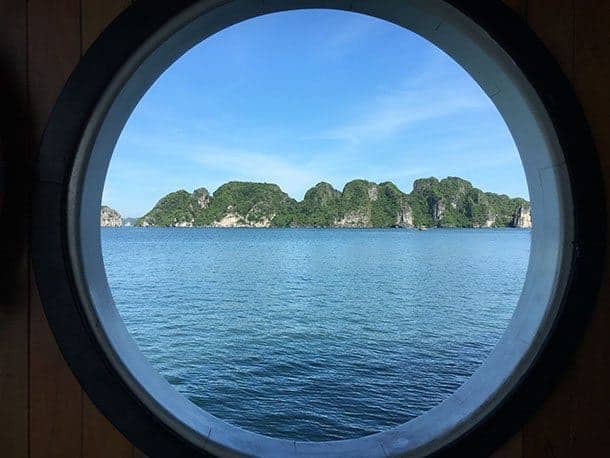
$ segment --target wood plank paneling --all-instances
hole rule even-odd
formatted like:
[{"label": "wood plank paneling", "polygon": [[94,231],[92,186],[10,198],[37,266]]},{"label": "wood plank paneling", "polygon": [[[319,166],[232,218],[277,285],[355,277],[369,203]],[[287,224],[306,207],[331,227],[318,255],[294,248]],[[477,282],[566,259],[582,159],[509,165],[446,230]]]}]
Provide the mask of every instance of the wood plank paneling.
[{"label": "wood plank paneling", "polygon": [[504,444],[497,449],[491,456],[491,458],[520,458],[523,454],[523,449],[522,434],[520,431],[517,433]]},{"label": "wood plank paneling", "polygon": [[[46,320],[33,278],[30,287],[30,454],[31,458],[46,457],[74,457],[81,455],[81,406],[82,402],[81,389],[62,357]],[[80,33],[80,0],[29,0],[28,5],[28,72],[33,145],[38,145],[50,111],[67,78],[79,59],[81,50]]]},{"label": "wood plank paneling", "polygon": [[[572,437],[569,417],[573,416],[573,396],[560,386],[555,388],[554,393],[545,401],[544,406],[522,427],[523,445],[523,456],[528,457],[562,456],[570,447]],[[574,35],[573,24],[574,13],[572,0],[529,0],[527,11],[527,22],[536,33],[560,64],[565,74],[569,77],[574,74],[574,46],[573,39]],[[555,13],[550,16],[549,11]]]},{"label": "wood plank paneling", "polygon": [[[597,307],[574,363],[573,373],[564,381],[564,385],[571,385],[567,395],[574,399],[573,416],[570,429],[573,436],[574,451],[581,456],[593,456],[603,450],[607,452],[610,447],[610,334],[607,327],[610,322],[610,268],[607,266],[603,286]],[[610,91],[607,86],[610,81],[610,2],[606,0],[574,0],[574,74],[572,79],[575,90],[584,110],[596,144],[605,178],[606,194],[610,193]],[[610,197],[607,202],[607,210],[610,215]]]},{"label": "wood plank paneling", "polygon": [[80,26],[80,0],[29,0],[28,5],[28,85],[30,104],[30,109],[33,125],[33,138],[35,146],[37,147],[49,114],[66,80],[78,61],[81,53]]},{"label": "wood plank paneling", "polygon": [[[595,456],[600,450],[610,449],[610,437],[608,433],[610,393],[607,388],[610,384],[610,335],[607,331],[607,324],[610,320],[610,299],[609,282],[605,281],[598,305],[583,341],[566,374],[558,384],[543,405],[523,427],[524,457],[552,457]],[[593,130],[602,164],[607,164],[610,159],[610,149],[608,143],[608,91],[605,85],[610,77],[608,61],[610,46],[608,35],[610,12],[610,3],[606,1],[542,0],[530,0],[528,8],[528,22],[558,61],[564,72],[573,83]],[[610,176],[606,165],[606,177]]]},{"label": "wood plank paneling", "polygon": [[8,0],[0,3],[0,86],[2,90],[2,102],[0,106],[0,175],[0,202],[0,322],[0,454],[13,457],[28,457],[28,370],[28,277],[27,212],[22,211],[28,206],[28,179],[27,166],[29,151],[27,137],[27,10],[25,0]]},{"label": "wood plank paneling", "polygon": [[32,280],[30,287],[30,408],[29,416],[30,430],[30,458],[81,456],[82,421],[81,416],[82,392],[80,386],[72,374],[60,353],[42,309],[34,280]]},{"label": "wood plank paneling", "polygon": [[83,392],[83,423],[82,456],[85,458],[104,458],[108,457],[119,458],[132,458],[134,454],[134,447],[97,409]]},{"label": "wood plank paneling", "polygon": [[610,0],[577,0],[575,4],[574,20],[575,26],[574,39],[576,72],[573,79],[574,86],[578,97],[583,107],[594,137],[606,180],[606,192],[610,193],[610,92],[608,88],[610,80]]},{"label": "wood plank paneling", "polygon": [[[134,448],[114,426],[100,413],[87,396],[83,393],[82,427],[83,431],[82,456],[88,458],[104,458],[110,456],[117,458],[133,458]],[[109,23],[126,8],[130,5],[130,0],[109,0],[102,2],[98,0],[82,0],[81,9],[82,22],[81,27],[81,35],[82,52],[84,53]]]},{"label": "wood plank paneling", "polygon": [[[4,208],[10,212],[11,225],[3,224],[0,267],[7,265],[10,275],[1,276],[2,298],[0,305],[0,377],[0,455],[9,457],[86,456],[90,457],[109,456],[143,458],[142,454],[128,443],[96,409],[83,393],[60,355],[43,313],[27,264],[27,176],[31,151],[35,151],[50,110],[67,77],[76,64],[82,51],[88,47],[99,33],[129,2],[124,0],[3,0],[0,4],[0,84],[13,96],[9,102],[3,97],[0,112],[5,130],[2,134],[2,154],[11,161],[11,176],[24,187],[21,200],[9,197]],[[610,334],[606,331],[610,316],[610,275],[592,323],[569,371],[540,409],[517,434],[495,453],[495,457],[593,456],[610,447],[608,407],[610,403]],[[503,0],[524,17],[556,57],[574,84],[593,131],[606,177],[610,178],[609,94],[607,84],[610,79],[610,39],[610,2],[602,0]],[[7,138],[7,129],[16,135]]]},{"label": "wood plank paneling", "polygon": [[142,452],[136,448],[134,446],[134,451],[133,458],[147,458],[149,457]]},{"label": "wood plank paneling", "polygon": [[108,0],[104,1],[94,0],[82,0],[82,48],[84,53],[88,48],[104,29],[110,23],[125,9],[131,4],[131,0]]},{"label": "wood plank paneling", "polygon": [[570,78],[574,75],[574,0],[529,0],[527,6],[527,20],[528,24],[536,33],[550,51],[561,66],[564,73]]}]

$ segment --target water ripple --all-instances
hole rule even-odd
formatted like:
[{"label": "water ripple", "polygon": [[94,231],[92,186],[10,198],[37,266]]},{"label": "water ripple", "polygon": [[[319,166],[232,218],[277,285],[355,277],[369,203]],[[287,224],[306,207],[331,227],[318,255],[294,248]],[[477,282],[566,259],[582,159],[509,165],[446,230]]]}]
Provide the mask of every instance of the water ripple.
[{"label": "water ripple", "polygon": [[526,271],[530,244],[530,231],[504,229],[492,230],[432,230],[424,232],[402,230],[246,229],[102,229],[103,252],[110,286],[121,316],[143,353],[167,380],[194,403],[230,423],[265,434],[293,439],[318,441],[356,437],[388,429],[417,416],[446,399],[480,366],[504,331],[520,295]]}]

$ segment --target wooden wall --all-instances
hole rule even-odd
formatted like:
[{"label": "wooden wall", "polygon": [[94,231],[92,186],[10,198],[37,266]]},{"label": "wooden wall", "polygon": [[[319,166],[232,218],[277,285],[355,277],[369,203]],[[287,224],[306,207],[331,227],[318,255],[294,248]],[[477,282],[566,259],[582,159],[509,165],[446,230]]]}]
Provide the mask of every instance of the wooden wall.
[{"label": "wooden wall", "polygon": [[[62,85],[82,54],[106,25],[129,4],[131,0],[0,0],[0,83],[3,91],[0,97],[0,154],[10,171],[1,227],[0,288],[0,457],[131,457],[141,455],[95,408],[81,389],[62,359],[44,316],[32,274],[28,250],[28,208],[31,167],[46,120]],[[605,283],[595,315],[580,349],[569,370],[542,407],[513,438],[496,452],[497,457],[543,457],[596,456],[610,447],[610,282]],[[610,94],[608,87],[610,80],[610,0],[505,0],[538,34],[556,57],[573,83],[594,132],[605,175],[610,180]]]}]

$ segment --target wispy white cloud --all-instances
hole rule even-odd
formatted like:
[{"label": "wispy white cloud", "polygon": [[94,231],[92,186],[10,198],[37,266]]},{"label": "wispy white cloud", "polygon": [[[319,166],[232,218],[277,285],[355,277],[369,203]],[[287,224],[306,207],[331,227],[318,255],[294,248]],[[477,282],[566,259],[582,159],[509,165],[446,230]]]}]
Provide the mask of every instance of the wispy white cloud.
[{"label": "wispy white cloud", "polygon": [[472,94],[473,90],[458,91],[441,81],[437,84],[422,84],[417,81],[413,81],[408,83],[400,90],[386,92],[377,96],[366,105],[359,108],[362,114],[347,122],[333,127],[319,134],[319,138],[328,140],[343,141],[355,144],[373,140],[381,140],[392,136],[415,124],[453,115],[463,114],[469,110],[489,108],[489,105],[480,94]]}]

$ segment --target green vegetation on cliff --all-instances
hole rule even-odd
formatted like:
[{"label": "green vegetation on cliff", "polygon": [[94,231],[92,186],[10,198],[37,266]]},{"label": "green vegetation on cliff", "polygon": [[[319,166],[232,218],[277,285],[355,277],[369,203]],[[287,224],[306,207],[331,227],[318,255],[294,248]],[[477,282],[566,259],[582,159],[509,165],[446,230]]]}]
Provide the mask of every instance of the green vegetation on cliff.
[{"label": "green vegetation on cliff", "polygon": [[341,192],[333,188],[329,183],[321,182],[306,192],[303,201],[292,205],[283,209],[273,221],[274,225],[279,226],[291,226],[326,227],[331,226],[341,213]]},{"label": "green vegetation on cliff", "polygon": [[433,177],[415,180],[412,193],[406,194],[390,181],[378,184],[364,180],[354,180],[346,184],[343,191],[336,190],[328,183],[322,182],[307,191],[303,200],[299,202],[291,198],[276,185],[268,183],[230,182],[223,185],[211,195],[202,187],[191,194],[183,190],[168,194],[157,203],[154,208],[137,222],[142,226],[192,226],[327,227],[499,227],[528,225],[530,208],[526,200],[485,192],[472,186],[470,182],[457,177],[450,177],[440,180]]},{"label": "green vegetation on cliff", "polygon": [[137,225],[142,226],[173,226],[182,223],[193,223],[195,217],[204,206],[203,202],[209,201],[209,193],[204,187],[196,190],[191,194],[184,190],[180,190],[169,194],[158,201],[151,211],[137,221]]},{"label": "green vegetation on cliff", "polygon": [[279,213],[295,204],[296,200],[292,199],[275,184],[265,183],[230,182],[223,185],[217,189],[206,208],[201,208],[194,218],[195,225],[211,225],[221,220],[228,215],[234,215],[239,225],[251,225],[273,220]]},{"label": "green vegetation on cliff", "polygon": [[525,199],[490,193],[486,193],[477,188],[473,187],[471,183],[458,177],[448,177],[442,180],[433,177],[416,180],[411,194],[412,202],[417,201],[420,210],[416,217],[420,224],[430,226],[455,227],[503,227],[511,225],[516,211],[521,206],[529,208],[529,204]]}]

